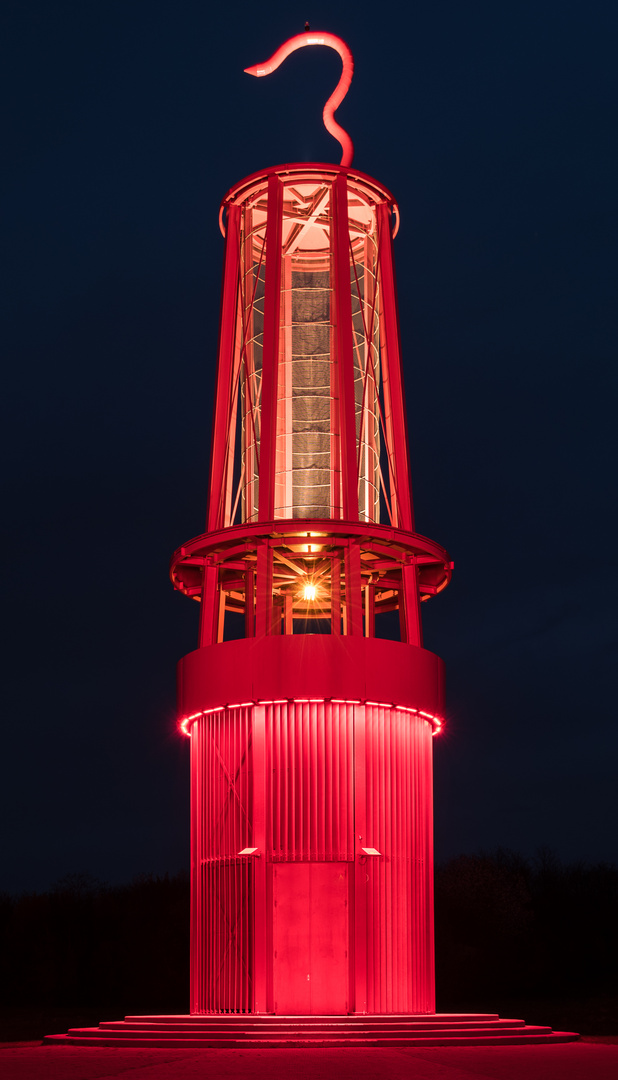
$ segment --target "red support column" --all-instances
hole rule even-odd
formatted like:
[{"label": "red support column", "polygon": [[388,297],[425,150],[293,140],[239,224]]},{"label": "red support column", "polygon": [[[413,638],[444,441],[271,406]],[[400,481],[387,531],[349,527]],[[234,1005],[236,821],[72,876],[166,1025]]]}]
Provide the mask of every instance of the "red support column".
[{"label": "red support column", "polygon": [[216,385],[215,411],[212,429],[209,498],[207,518],[207,531],[212,531],[224,524],[222,519],[228,440],[230,436],[232,384],[235,333],[237,318],[237,298],[239,283],[239,237],[240,207],[232,205],[228,211],[224,268],[224,280],[221,303],[219,340]]},{"label": "red support column", "polygon": [[[385,418],[389,443],[389,468],[396,484],[392,495],[394,523],[397,527],[414,532],[407,425],[402,370],[399,326],[393,262],[390,208],[386,202],[380,202],[376,208],[378,231],[378,257],[381,286],[382,318],[381,335],[383,351],[386,355],[386,362],[383,366],[383,379],[385,406]],[[396,501],[396,514],[394,507]]]},{"label": "red support column", "polygon": [[338,557],[333,557],[331,565],[331,633],[337,635],[341,635],[341,559]]},{"label": "red support column", "polygon": [[203,974],[205,959],[205,952],[203,934],[203,906],[200,902],[203,887],[200,855],[203,845],[202,829],[203,821],[202,809],[203,787],[203,778],[199,758],[201,751],[201,741],[196,738],[192,741],[190,764],[191,831],[190,835],[191,857],[191,887],[190,910],[191,939],[190,960],[190,1012],[199,1012],[204,996],[204,983]]},{"label": "red support column", "polygon": [[334,207],[333,249],[334,277],[333,303],[335,308],[338,380],[339,388],[340,445],[343,495],[342,513],[345,520],[356,521],[358,517],[358,481],[356,457],[356,431],[354,385],[353,340],[352,326],[347,181],[346,174],[338,174],[333,185]]},{"label": "red support column", "polygon": [[375,636],[375,589],[374,585],[370,583],[365,586],[363,590],[364,596],[365,622],[365,637],[371,637]]},{"label": "red support column", "polygon": [[272,630],[272,598],[273,576],[273,554],[268,542],[264,542],[259,545],[257,553],[257,583],[255,633],[257,637],[263,637],[270,634]]},{"label": "red support column", "polygon": [[412,562],[402,567],[403,599],[403,607],[405,619],[405,642],[422,647],[422,626],[420,608],[420,600],[418,588],[417,566]]},{"label": "red support column", "polygon": [[253,637],[255,633],[255,575],[253,570],[249,569],[245,571],[245,637]]},{"label": "red support column", "polygon": [[199,648],[216,643],[217,638],[217,625],[219,606],[218,579],[218,568],[208,563],[204,565],[202,594],[200,607]]},{"label": "red support column", "polygon": [[366,761],[365,735],[365,706],[354,706],[354,745],[355,835],[354,940],[355,1013],[367,1013],[367,901],[366,860],[363,856],[362,847],[374,842],[366,838]]},{"label": "red support column", "polygon": [[269,521],[274,519],[278,369],[280,330],[282,205],[283,187],[277,175],[271,175],[268,180],[264,318],[262,365],[262,396],[260,418],[260,430],[259,521]]},{"label": "red support column", "polygon": [[253,844],[258,850],[253,860],[254,872],[254,969],[253,1008],[256,1013],[267,1012],[267,913],[266,876],[266,806],[265,802],[266,786],[266,706],[254,706],[253,711],[252,750],[254,783],[253,788]]},{"label": "red support column", "polygon": [[345,549],[345,592],[346,614],[346,635],[363,635],[363,627],[362,592],[360,549],[356,541],[350,540]]}]

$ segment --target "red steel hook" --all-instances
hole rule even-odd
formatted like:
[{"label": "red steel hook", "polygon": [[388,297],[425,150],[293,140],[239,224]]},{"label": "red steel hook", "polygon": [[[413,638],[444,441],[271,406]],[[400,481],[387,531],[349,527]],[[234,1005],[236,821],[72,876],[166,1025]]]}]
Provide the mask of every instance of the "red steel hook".
[{"label": "red steel hook", "polygon": [[334,34],[327,33],[305,32],[289,39],[265,62],[244,69],[246,73],[259,77],[265,76],[276,70],[291,53],[302,47],[312,45],[323,45],[335,49],[341,57],[343,65],[342,75],[337,86],[325,105],[323,111],[324,124],[329,133],[341,144],[343,152],[340,164],[346,167],[351,166],[353,157],[353,144],[349,134],[334,120],[334,113],[343,100],[351,83],[354,67],[352,54],[346,43]]}]

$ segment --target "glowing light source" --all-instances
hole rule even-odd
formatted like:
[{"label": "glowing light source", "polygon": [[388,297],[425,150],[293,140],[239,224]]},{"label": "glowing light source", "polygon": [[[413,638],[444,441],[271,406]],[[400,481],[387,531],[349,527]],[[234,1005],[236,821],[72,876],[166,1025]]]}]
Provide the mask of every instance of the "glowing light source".
[{"label": "glowing light source", "polygon": [[307,601],[314,601],[316,598],[316,586],[312,584],[306,584],[303,589],[303,599]]},{"label": "glowing light source", "polygon": [[196,719],[217,712],[223,712],[227,709],[244,708],[251,708],[256,705],[263,705],[267,706],[293,704],[315,704],[328,702],[332,704],[359,705],[364,704],[368,706],[409,713],[420,716],[433,728],[433,735],[439,734],[443,729],[443,719],[438,716],[407,706],[399,705],[395,703],[383,703],[367,700],[363,702],[359,699],[313,698],[296,698],[251,701],[220,706],[192,714],[181,719],[178,726],[181,733],[190,737],[191,733],[189,727]]}]

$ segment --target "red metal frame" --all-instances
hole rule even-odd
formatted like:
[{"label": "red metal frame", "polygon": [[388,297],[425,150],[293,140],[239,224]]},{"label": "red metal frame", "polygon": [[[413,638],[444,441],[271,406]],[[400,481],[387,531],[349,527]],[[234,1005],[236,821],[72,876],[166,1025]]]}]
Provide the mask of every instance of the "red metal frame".
[{"label": "red metal frame", "polygon": [[[171,560],[173,587],[201,602],[199,647],[178,664],[179,722],[192,740],[192,1013],[294,1012],[427,1013],[434,1011],[433,952],[431,744],[444,715],[443,664],[422,646],[420,606],[449,583],[453,566],[444,548],[415,532],[392,244],[392,222],[400,220],[393,196],[378,182],[351,168],[351,142],[343,166],[293,163],[260,171],[240,182],[223,199],[226,243],[206,533],[181,546]],[[327,105],[330,119],[351,71],[341,39],[308,33],[290,41],[254,74],[266,74],[296,48],[316,42],[338,48],[345,62],[342,83]],[[389,613],[399,613],[400,642],[383,637]],[[320,956],[325,948],[333,958],[328,981]]]}]

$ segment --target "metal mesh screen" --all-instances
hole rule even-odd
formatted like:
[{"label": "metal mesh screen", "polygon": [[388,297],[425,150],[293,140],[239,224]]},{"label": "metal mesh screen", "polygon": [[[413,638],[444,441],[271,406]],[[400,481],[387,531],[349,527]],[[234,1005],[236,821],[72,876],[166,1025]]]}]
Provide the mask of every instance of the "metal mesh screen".
[{"label": "metal mesh screen", "polygon": [[331,517],[331,434],[330,275],[329,270],[312,272],[292,270],[291,307],[292,327],[291,354],[285,361],[291,364],[292,414],[292,501],[291,516],[295,518],[313,517],[326,518]]}]

